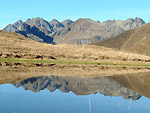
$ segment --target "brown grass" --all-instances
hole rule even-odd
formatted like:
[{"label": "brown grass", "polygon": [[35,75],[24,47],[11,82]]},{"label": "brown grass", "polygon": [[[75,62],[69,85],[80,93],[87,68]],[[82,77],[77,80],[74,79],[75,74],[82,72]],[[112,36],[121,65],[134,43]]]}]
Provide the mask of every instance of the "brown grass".
[{"label": "brown grass", "polygon": [[134,53],[139,54],[150,56],[150,31],[149,33],[150,29],[150,23],[147,24],[143,26],[142,27],[127,31],[113,38],[98,42],[93,44],[93,45],[97,45],[111,48],[117,49],[123,51],[130,52]]},{"label": "brown grass", "polygon": [[80,46],[72,45],[57,45],[45,44],[33,41],[33,40],[24,37],[24,36],[14,33],[9,33],[4,31],[0,31],[0,47],[1,45],[0,51],[1,57],[6,57],[8,53],[9,58],[10,57],[14,57],[16,55],[21,55],[22,58],[27,58],[34,59],[37,55],[41,55],[43,58],[47,58],[50,56],[52,56],[58,59],[73,60],[95,60],[100,61],[105,60],[124,61],[141,61],[150,60],[150,57],[142,55],[135,54],[129,53],[121,52],[111,49],[108,48],[91,45],[84,45]]}]

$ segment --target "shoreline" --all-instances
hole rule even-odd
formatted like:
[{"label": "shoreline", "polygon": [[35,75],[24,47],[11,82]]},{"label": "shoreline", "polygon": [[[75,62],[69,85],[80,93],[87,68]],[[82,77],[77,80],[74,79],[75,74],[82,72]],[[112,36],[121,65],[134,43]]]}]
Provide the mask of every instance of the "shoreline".
[{"label": "shoreline", "polygon": [[140,67],[150,67],[150,63],[149,62],[133,61],[123,61],[107,60],[103,60],[99,61],[101,60],[96,61],[90,60],[68,60],[64,59],[66,60],[62,59],[64,60],[60,59],[51,60],[41,59],[30,59],[14,58],[0,58],[0,63],[8,62],[9,63],[45,63],[43,64],[47,63],[46,64],[50,63],[57,64],[64,64],[71,65],[69,64],[84,65],[106,65],[110,66],[108,65],[113,66],[125,66],[129,67],[127,66]]}]

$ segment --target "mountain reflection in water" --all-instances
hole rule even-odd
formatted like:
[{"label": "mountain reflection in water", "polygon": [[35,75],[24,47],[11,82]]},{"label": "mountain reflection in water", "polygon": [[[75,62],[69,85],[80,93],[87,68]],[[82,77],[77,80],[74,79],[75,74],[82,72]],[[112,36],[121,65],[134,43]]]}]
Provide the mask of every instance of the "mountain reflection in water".
[{"label": "mountain reflection in water", "polygon": [[63,92],[66,93],[70,91],[71,91],[77,95],[83,95],[94,94],[98,93],[102,94],[106,96],[121,96],[126,99],[138,100],[138,99],[142,97],[142,95],[135,91],[124,87],[125,86],[119,85],[121,84],[111,77],[86,77],[68,76],[64,77],[60,76],[41,76],[39,77],[35,77],[26,79],[20,82],[17,82],[13,84],[17,88],[21,86],[26,90],[30,90],[34,92],[39,92],[42,90],[46,89],[50,91],[51,92],[56,91],[54,90],[58,89]]},{"label": "mountain reflection in water", "polygon": [[[149,113],[150,109],[149,99],[150,97],[150,67],[137,67],[109,66],[87,65],[65,65],[43,64],[25,64],[7,63],[3,63],[0,69],[0,113],[55,113],[89,113],[89,103],[88,101],[91,97],[91,112],[94,113],[144,113]],[[137,101],[131,101],[135,99]]]},{"label": "mountain reflection in water", "polygon": [[[69,92],[70,91],[77,95],[86,95],[99,93],[104,95],[107,96],[121,96],[126,99],[138,100],[139,99],[143,96],[150,98],[150,75],[150,68],[148,67],[134,67],[114,66],[82,65],[64,65],[44,64],[40,64],[40,67],[33,63],[19,63],[19,65],[16,65],[16,63],[2,63],[2,65],[0,68],[0,84],[4,84],[9,83],[13,84],[17,88],[21,86],[26,90],[30,90],[34,92],[39,92],[42,90],[46,89],[50,91],[51,92],[55,91],[57,89],[65,93]],[[46,76],[40,76],[42,75],[48,75]]]}]

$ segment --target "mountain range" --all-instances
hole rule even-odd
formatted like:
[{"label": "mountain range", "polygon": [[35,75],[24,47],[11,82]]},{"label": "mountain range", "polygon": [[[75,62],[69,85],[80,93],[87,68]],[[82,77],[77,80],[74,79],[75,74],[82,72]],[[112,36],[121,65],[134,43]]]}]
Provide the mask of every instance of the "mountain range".
[{"label": "mountain range", "polygon": [[133,19],[133,18],[128,19],[124,21],[120,20],[110,20],[102,22],[92,20],[88,18],[81,18],[77,20],[74,23],[73,21],[68,19],[62,22],[57,21],[59,20],[54,19],[51,21],[47,21],[42,18],[38,17],[37,18],[27,19],[26,22],[24,22],[20,20],[12,24],[7,25],[3,30],[6,31],[11,32],[15,32],[24,35],[24,36],[39,42],[45,43],[60,44],[64,44],[83,45],[98,42],[102,40],[106,40],[107,39],[112,38],[128,30],[140,27],[144,25],[145,23],[142,19],[138,18]]},{"label": "mountain range", "polygon": [[26,22],[24,22],[20,20],[19,20],[13,24],[10,24],[6,26],[3,30],[6,31],[10,32],[14,32],[24,35],[24,36],[39,42],[48,43],[56,44],[55,43],[53,40],[53,37],[50,36],[51,33],[55,32],[59,29],[66,26],[67,25],[71,24],[73,22],[70,20],[66,20],[61,23],[59,22],[55,19],[53,19],[53,20],[49,22],[39,17],[31,19],[29,19],[26,20]]}]

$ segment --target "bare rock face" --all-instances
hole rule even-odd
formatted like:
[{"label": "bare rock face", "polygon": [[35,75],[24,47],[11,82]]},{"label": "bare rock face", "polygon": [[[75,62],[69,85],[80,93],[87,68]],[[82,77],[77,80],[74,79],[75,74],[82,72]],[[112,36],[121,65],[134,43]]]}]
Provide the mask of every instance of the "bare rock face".
[{"label": "bare rock face", "polygon": [[47,35],[40,30],[36,27],[35,26],[31,27],[31,26],[25,23],[22,23],[18,28],[18,30],[16,30],[16,34],[17,33],[24,35],[24,36],[29,38],[38,42],[40,42],[45,43],[43,42],[48,43],[54,44],[53,39],[53,38]]},{"label": "bare rock face", "polygon": [[58,89],[65,93],[69,92],[70,91],[74,92],[77,95],[84,95],[100,93],[106,96],[121,96],[125,98],[126,99],[138,100],[142,95],[132,90],[126,88],[122,86],[113,79],[108,77],[83,77],[85,78],[72,76],[65,77],[55,76],[42,76],[40,77],[35,77],[27,79],[23,81],[14,83],[14,86],[18,88],[18,87],[22,86],[26,90],[30,90],[34,92],[38,92],[42,90],[47,89],[52,92]]}]

